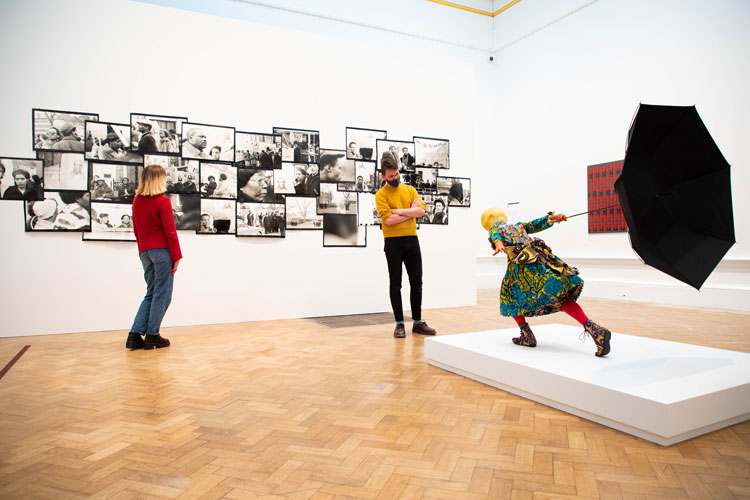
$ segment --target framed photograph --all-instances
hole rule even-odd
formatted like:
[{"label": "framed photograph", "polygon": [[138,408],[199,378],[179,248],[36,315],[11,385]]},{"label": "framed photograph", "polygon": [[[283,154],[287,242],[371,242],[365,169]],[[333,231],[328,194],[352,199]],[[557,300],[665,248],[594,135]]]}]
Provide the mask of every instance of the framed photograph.
[{"label": "framed photograph", "polygon": [[373,225],[380,224],[380,220],[375,201],[375,195],[371,193],[359,193],[358,194],[358,225]]},{"label": "framed photograph", "polygon": [[99,117],[97,113],[52,110],[32,108],[33,149],[37,151],[51,151],[83,153],[85,148],[84,144],[85,130],[85,121],[98,121]]},{"label": "framed photograph", "polygon": [[323,216],[317,214],[317,198],[304,196],[285,196],[286,226],[287,230],[322,230],[323,220]]},{"label": "framed photograph", "polygon": [[273,180],[274,192],[277,194],[296,194],[295,185],[296,185],[295,172],[295,164],[291,163],[284,163],[281,169],[273,170]]},{"label": "framed photograph", "polygon": [[60,163],[56,165],[45,165],[43,170],[44,174],[44,183],[45,189],[54,190],[87,190],[89,187],[88,172],[89,168],[88,163],[84,157],[84,153],[61,153],[59,156]]},{"label": "framed photograph", "polygon": [[471,179],[467,178],[453,177],[437,177],[437,195],[448,195],[448,205],[452,207],[471,207]]},{"label": "framed photograph", "polygon": [[181,153],[182,158],[197,159],[204,161],[210,161],[235,162],[234,145],[235,131],[234,127],[218,126],[198,123],[182,122],[181,127],[182,140]]},{"label": "framed photograph", "polygon": [[237,195],[238,178],[237,173],[238,169],[233,164],[225,163],[212,163],[200,162],[200,192],[202,197],[209,198],[236,199]]},{"label": "framed photograph", "polygon": [[325,183],[350,182],[355,182],[355,164],[354,160],[347,160],[345,154],[345,150],[337,150],[325,149],[321,151],[319,165],[320,181]]},{"label": "framed photograph", "polygon": [[437,190],[438,172],[438,168],[421,168],[417,167],[414,172],[409,175],[409,180],[405,181],[416,189],[420,193],[435,193]]},{"label": "framed photograph", "polygon": [[144,165],[159,165],[163,167],[167,175],[167,194],[187,194],[200,193],[198,188],[200,165],[199,161],[174,156],[152,155],[144,155]]},{"label": "framed photograph", "polygon": [[281,135],[246,132],[235,132],[235,166],[239,168],[276,169],[281,168],[282,157],[281,148]]},{"label": "framed photograph", "polygon": [[425,216],[416,219],[417,224],[423,224],[448,225],[448,197],[444,195],[432,195],[428,194],[421,197],[426,206],[425,211]]},{"label": "framed photograph", "polygon": [[285,204],[281,203],[243,203],[237,203],[237,237],[269,237],[284,238],[286,229],[285,212]]},{"label": "framed photograph", "polygon": [[239,202],[274,203],[283,203],[283,196],[276,194],[274,190],[274,176],[275,170],[247,169],[237,169],[237,198]]},{"label": "framed photograph", "polygon": [[171,201],[174,222],[177,230],[191,230],[196,231],[200,228],[201,208],[201,198],[198,192],[190,194],[165,194]]},{"label": "framed photograph", "polygon": [[188,121],[187,117],[180,117],[135,113],[131,113],[131,140],[130,149],[142,155],[151,154],[181,155],[181,131],[182,123]]},{"label": "framed photograph", "polygon": [[357,224],[357,215],[327,214],[323,216],[323,247],[366,247],[367,241],[367,226]]},{"label": "framed photograph", "polygon": [[376,140],[377,159],[377,167],[379,172],[381,169],[381,162],[384,156],[393,158],[399,166],[399,172],[414,171],[415,166],[414,147],[414,142],[408,141],[382,140]]},{"label": "framed photograph", "polygon": [[355,182],[340,182],[337,188],[341,191],[352,191],[374,193],[379,189],[379,173],[376,168],[376,163],[367,161],[355,161]]},{"label": "framed photograph", "polygon": [[82,233],[82,240],[87,241],[127,241],[136,242],[132,219],[132,204],[119,204],[95,202],[91,201],[91,231]]},{"label": "framed photograph", "polygon": [[124,203],[132,203],[135,196],[135,190],[137,186],[137,174],[135,165],[89,162],[89,178],[91,179],[89,187],[92,201],[98,201]]},{"label": "framed photograph", "polygon": [[236,200],[212,199],[208,199],[202,198],[200,202],[200,222],[197,230],[197,234],[230,234],[234,235],[236,231]]},{"label": "framed photograph", "polygon": [[319,215],[326,214],[342,214],[357,215],[357,193],[348,191],[339,191],[335,183],[320,183],[321,191],[318,200],[318,205],[317,212]]},{"label": "framed photograph", "polygon": [[10,157],[0,157],[0,194],[3,200],[17,200],[40,201],[43,199],[43,193],[44,189],[43,180],[43,161],[36,159],[30,159]]},{"label": "framed photograph", "polygon": [[387,140],[387,132],[384,130],[368,129],[352,127],[346,127],[346,158],[352,160],[359,160],[376,161],[376,140]]},{"label": "framed photograph", "polygon": [[449,140],[445,139],[440,139],[420,137],[414,136],[415,154],[416,167],[427,167],[445,169],[450,168],[449,147]]},{"label": "framed photograph", "polygon": [[273,133],[280,135],[281,141],[282,161],[286,162],[303,163],[317,163],[319,159],[320,146],[319,131],[278,127],[273,127]]},{"label": "framed photograph", "polygon": [[294,194],[301,196],[317,196],[320,192],[320,181],[319,168],[317,164],[293,163],[290,164],[293,168],[294,186]]},{"label": "framed photograph", "polygon": [[56,231],[89,232],[91,227],[90,208],[90,196],[88,191],[45,191],[43,200],[37,201],[24,201],[25,232]]},{"label": "framed photograph", "polygon": [[85,159],[101,162],[135,163],[139,164],[143,164],[143,156],[128,149],[131,142],[130,126],[126,124],[121,124],[104,122],[86,121],[85,126],[86,141],[85,154]]}]

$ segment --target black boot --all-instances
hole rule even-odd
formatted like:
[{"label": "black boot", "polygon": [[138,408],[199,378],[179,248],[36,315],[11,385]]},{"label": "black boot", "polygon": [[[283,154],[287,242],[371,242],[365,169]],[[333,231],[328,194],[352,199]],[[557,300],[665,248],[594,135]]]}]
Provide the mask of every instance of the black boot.
[{"label": "black boot", "polygon": [[126,348],[131,350],[142,349],[144,345],[143,339],[140,334],[130,331],[126,343]]},{"label": "black boot", "polygon": [[521,336],[512,339],[513,343],[517,345],[525,346],[530,347],[536,347],[537,343],[535,337],[528,324],[529,323],[525,323],[520,326]]},{"label": "black boot", "polygon": [[158,334],[154,335],[150,335],[146,334],[144,338],[143,345],[143,350],[148,350],[162,348],[170,346],[170,341],[167,339],[162,337]]}]

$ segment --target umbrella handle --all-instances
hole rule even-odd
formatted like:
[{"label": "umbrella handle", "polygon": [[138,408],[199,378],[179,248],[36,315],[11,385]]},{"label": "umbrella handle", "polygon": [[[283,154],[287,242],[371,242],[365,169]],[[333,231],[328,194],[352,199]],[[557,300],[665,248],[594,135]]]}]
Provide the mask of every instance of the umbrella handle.
[{"label": "umbrella handle", "polygon": [[567,216],[568,219],[574,217],[592,212],[595,212],[621,206],[618,204],[614,205],[612,205],[605,207],[597,209],[593,209],[585,212],[578,213],[573,215]]}]

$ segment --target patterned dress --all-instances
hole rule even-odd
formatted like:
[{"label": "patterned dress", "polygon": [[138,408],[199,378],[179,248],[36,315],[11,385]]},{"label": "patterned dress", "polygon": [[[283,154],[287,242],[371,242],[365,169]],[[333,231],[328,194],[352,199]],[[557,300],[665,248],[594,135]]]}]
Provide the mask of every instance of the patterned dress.
[{"label": "patterned dress", "polygon": [[547,229],[552,226],[548,215],[526,223],[507,224],[497,223],[490,228],[489,234],[492,241],[502,241],[508,257],[508,265],[500,290],[500,311],[502,316],[540,316],[560,311],[562,303],[568,300],[577,300],[582,291],[584,282],[578,275],[578,270],[569,266],[552,253],[551,249],[541,239],[529,237],[529,233],[534,233]]}]

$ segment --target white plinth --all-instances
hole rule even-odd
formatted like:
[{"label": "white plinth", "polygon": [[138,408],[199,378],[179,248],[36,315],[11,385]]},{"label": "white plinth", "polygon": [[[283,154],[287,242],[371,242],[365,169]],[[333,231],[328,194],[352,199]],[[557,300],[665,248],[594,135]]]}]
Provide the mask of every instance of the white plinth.
[{"label": "white plinth", "polygon": [[595,345],[589,336],[584,344],[578,339],[582,328],[556,324],[532,325],[538,344],[535,349],[513,345],[510,338],[518,335],[518,328],[442,336],[425,339],[425,356],[430,364],[564,411],[665,446],[750,419],[750,354],[613,333],[610,354],[603,358],[594,357]]}]

